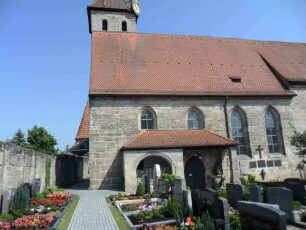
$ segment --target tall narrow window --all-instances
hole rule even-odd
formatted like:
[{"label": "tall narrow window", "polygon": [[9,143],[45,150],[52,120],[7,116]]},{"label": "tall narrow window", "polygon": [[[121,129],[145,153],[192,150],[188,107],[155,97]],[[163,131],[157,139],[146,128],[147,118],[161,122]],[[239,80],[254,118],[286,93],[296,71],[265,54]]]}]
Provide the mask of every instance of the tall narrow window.
[{"label": "tall narrow window", "polygon": [[279,146],[279,142],[278,129],[276,119],[274,115],[271,110],[267,110],[265,116],[265,123],[267,138],[269,153],[278,153],[280,149]]},{"label": "tall narrow window", "polygon": [[147,110],[143,110],[141,116],[141,129],[147,129],[145,130],[154,129],[154,121],[153,116],[151,112]]},{"label": "tall narrow window", "polygon": [[102,29],[103,31],[107,31],[108,29],[108,21],[104,19],[102,22]]},{"label": "tall narrow window", "polygon": [[190,111],[189,111],[187,120],[188,124],[188,129],[198,129],[200,128],[199,119],[199,118],[196,112],[192,110]]},{"label": "tall narrow window", "polygon": [[237,109],[236,109],[232,111],[231,116],[231,128],[232,138],[238,142],[239,143],[237,146],[237,152],[239,155],[246,154],[244,155],[249,155],[249,153],[248,132],[247,123],[245,114]]},{"label": "tall narrow window", "polygon": [[187,119],[187,128],[190,129],[199,129],[204,128],[204,117],[202,111],[196,107],[191,107],[188,112]]},{"label": "tall narrow window", "polygon": [[128,22],[124,21],[122,23],[122,31],[127,31],[127,23]]}]

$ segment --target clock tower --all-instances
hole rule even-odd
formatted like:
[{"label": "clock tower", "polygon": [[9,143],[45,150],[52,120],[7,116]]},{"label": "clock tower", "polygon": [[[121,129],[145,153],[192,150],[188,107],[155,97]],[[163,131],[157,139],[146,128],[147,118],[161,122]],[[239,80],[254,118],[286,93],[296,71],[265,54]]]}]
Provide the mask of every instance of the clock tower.
[{"label": "clock tower", "polygon": [[89,33],[96,32],[106,31],[113,32],[135,32],[136,28],[137,20],[140,15],[140,7],[139,0],[96,0],[87,7],[87,11],[89,24]]}]

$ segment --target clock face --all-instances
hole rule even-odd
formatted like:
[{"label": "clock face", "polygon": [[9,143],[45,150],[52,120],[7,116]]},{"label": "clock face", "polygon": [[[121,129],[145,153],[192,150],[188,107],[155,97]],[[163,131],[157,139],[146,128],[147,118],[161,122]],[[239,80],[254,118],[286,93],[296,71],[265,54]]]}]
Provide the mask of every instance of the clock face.
[{"label": "clock face", "polygon": [[136,15],[139,16],[140,14],[140,8],[139,1],[137,0],[132,0],[132,7]]}]

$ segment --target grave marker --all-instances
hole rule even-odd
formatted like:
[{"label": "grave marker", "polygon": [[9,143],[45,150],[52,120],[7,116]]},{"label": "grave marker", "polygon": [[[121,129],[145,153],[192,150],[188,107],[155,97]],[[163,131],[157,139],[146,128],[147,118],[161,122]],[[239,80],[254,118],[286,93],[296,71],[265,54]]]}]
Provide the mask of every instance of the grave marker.
[{"label": "grave marker", "polygon": [[292,192],[293,199],[294,201],[298,201],[303,205],[305,205],[305,189],[304,182],[301,180],[297,178],[289,178],[284,180],[286,188],[290,189]]},{"label": "grave marker", "polygon": [[263,202],[262,189],[262,188],[256,185],[252,185],[254,186],[250,186],[250,201],[254,202],[258,202],[262,203]]},{"label": "grave marker", "polygon": [[268,203],[273,204],[278,204],[281,210],[285,211],[286,212],[291,212],[293,209],[293,203],[292,192],[290,189],[279,187],[270,187],[272,188],[267,188],[268,195],[267,197]]},{"label": "grave marker", "polygon": [[238,184],[236,184],[228,183],[227,185],[226,183],[226,188],[228,197],[228,201],[231,206],[236,209],[237,207],[237,202],[241,200],[243,200],[243,189],[242,185]]},{"label": "grave marker", "polygon": [[1,213],[3,213],[7,214],[9,210],[9,206],[12,199],[16,191],[16,189],[14,188],[10,189],[9,189],[5,191],[4,192],[2,198],[2,204]]},{"label": "grave marker", "polygon": [[264,230],[286,230],[286,214],[282,211],[268,205],[261,203],[252,202],[246,201],[238,201],[238,209],[240,216],[241,226],[241,230],[255,230],[259,229]]},{"label": "grave marker", "polygon": [[41,186],[41,182],[40,178],[35,178],[32,182],[31,189],[32,187],[32,194],[31,192],[32,196],[33,196],[38,193],[40,192]]}]

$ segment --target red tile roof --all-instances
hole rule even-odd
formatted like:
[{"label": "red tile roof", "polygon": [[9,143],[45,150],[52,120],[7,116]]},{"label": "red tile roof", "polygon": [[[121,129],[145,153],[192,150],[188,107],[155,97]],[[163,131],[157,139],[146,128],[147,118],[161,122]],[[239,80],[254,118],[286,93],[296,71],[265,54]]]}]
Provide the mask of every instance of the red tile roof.
[{"label": "red tile roof", "polygon": [[137,136],[124,146],[123,145],[123,149],[147,149],[176,148],[180,148],[203,147],[226,147],[233,146],[237,145],[237,142],[223,137],[204,129],[199,130],[149,130],[143,131]]},{"label": "red tile roof", "polygon": [[[295,95],[287,89],[271,71],[263,59],[264,58],[288,80],[298,79],[306,82],[306,44],[301,43],[267,42],[233,39],[228,39],[207,37],[151,34],[109,32],[93,32],[92,37],[92,53],[91,64],[90,95],[195,95],[199,96],[212,95],[291,95]],[[240,84],[231,80],[237,77],[241,79]]]},{"label": "red tile roof", "polygon": [[84,110],[80,125],[75,139],[77,141],[84,139],[90,138],[89,137],[89,104],[87,101],[87,103]]},{"label": "red tile roof", "polygon": [[129,6],[122,0],[96,0],[88,6],[88,8],[105,9],[109,9],[124,10],[131,11],[131,7],[127,7]]}]

